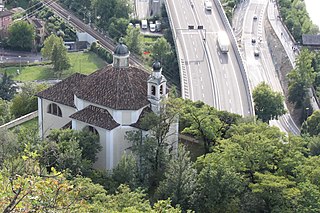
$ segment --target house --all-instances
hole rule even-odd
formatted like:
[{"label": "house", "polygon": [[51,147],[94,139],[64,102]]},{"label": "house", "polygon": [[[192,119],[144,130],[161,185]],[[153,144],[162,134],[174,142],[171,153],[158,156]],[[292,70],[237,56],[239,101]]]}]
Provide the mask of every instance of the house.
[{"label": "house", "polygon": [[302,42],[303,46],[308,47],[310,49],[320,49],[320,35],[303,34],[302,37]]},{"label": "house", "polygon": [[13,13],[9,11],[4,10],[0,10],[0,31],[3,33],[7,33],[8,28],[9,26],[12,22],[12,15]]},{"label": "house", "polygon": [[33,17],[32,17],[28,19],[28,22],[34,26],[35,28],[35,43],[40,45],[43,44],[45,36],[45,25],[43,21],[37,18]]},{"label": "house", "polygon": [[[38,114],[40,133],[40,137],[46,137],[49,133],[51,129],[72,127],[71,128],[77,130],[89,130],[99,135],[99,139],[103,150],[98,154],[98,160],[95,164],[95,168],[110,169],[115,168],[121,157],[131,145],[125,138],[126,132],[139,129],[139,123],[144,115],[149,112],[159,113],[162,99],[167,96],[167,90],[166,79],[162,74],[162,69],[159,62],[153,63],[153,72],[150,74],[134,66],[129,65],[129,57],[130,53],[125,45],[121,43],[114,49],[113,60],[113,64],[107,66],[87,76],[79,73],[73,75],[53,86],[37,94],[38,98]],[[177,124],[172,125],[169,141],[174,146],[177,141]],[[143,134],[147,134],[148,130],[141,130]]]}]

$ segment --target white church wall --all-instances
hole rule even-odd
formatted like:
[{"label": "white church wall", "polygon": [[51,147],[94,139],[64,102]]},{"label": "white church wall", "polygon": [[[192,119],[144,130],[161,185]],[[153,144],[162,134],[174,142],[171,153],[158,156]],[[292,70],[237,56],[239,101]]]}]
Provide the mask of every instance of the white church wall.
[{"label": "white church wall", "polygon": [[[76,110],[76,109],[72,107],[67,106],[62,104],[57,103],[44,99],[42,99],[42,103],[43,115],[42,113],[43,119],[43,127],[42,125],[43,131],[43,136],[45,137],[49,134],[51,129],[59,129],[72,120],[68,117],[77,111]],[[57,104],[60,108],[62,113],[62,117],[48,113],[48,106],[52,103],[53,103]]]},{"label": "white church wall", "polygon": [[[97,154],[98,160],[94,163],[94,167],[100,169],[106,169],[107,167],[107,161],[106,156],[108,156],[106,142],[108,138],[107,137],[107,133],[108,131],[102,128],[96,126],[90,125],[92,126],[97,130],[99,134],[99,138],[100,144],[102,147],[101,151]],[[72,128],[75,130],[80,130],[82,131],[86,126],[87,128],[88,124],[77,120],[72,119]]]},{"label": "white church wall", "polygon": [[74,96],[74,103],[78,111],[82,110],[84,107],[84,101],[76,96],[75,94]]}]

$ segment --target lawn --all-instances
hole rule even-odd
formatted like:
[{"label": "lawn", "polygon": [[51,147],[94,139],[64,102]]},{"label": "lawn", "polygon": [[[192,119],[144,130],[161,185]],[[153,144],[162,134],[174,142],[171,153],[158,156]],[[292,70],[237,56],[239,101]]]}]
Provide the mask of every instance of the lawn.
[{"label": "lawn", "polygon": [[38,117],[36,117],[32,119],[17,126],[12,128],[12,129],[21,128],[23,127],[24,128],[31,130],[37,129],[38,127]]},{"label": "lawn", "polygon": [[[82,52],[78,52],[74,53],[67,53],[70,59],[71,67],[70,69],[63,72],[62,78],[67,77],[77,72],[85,74],[89,74],[102,67],[106,65],[104,61],[95,54],[91,52],[84,53]],[[6,70],[9,75],[12,75],[14,80],[23,82],[28,81],[41,80],[56,79],[57,77],[52,69],[52,65],[41,65],[37,66],[31,66],[21,67],[20,73],[18,76],[17,71],[20,67],[9,67],[0,69],[0,73],[4,73]]]}]

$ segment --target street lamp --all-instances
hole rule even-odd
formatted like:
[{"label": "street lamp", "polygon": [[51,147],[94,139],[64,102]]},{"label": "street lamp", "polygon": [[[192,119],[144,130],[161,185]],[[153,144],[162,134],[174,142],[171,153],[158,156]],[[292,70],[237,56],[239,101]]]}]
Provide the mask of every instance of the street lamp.
[{"label": "street lamp", "polygon": [[19,54],[18,58],[19,56],[19,71],[21,71],[21,56]]}]

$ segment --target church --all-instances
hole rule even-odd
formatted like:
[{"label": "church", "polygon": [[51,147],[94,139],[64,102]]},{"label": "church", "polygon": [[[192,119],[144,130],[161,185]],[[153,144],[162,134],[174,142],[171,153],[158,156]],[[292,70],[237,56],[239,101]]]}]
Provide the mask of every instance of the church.
[{"label": "church", "polygon": [[[109,170],[115,167],[123,154],[132,146],[125,138],[127,131],[139,130],[139,123],[144,115],[151,112],[156,113],[160,112],[161,101],[167,97],[167,80],[162,74],[161,64],[157,61],[152,65],[153,70],[151,74],[129,64],[129,59],[130,53],[126,45],[121,43],[116,46],[113,55],[113,63],[89,75],[85,75],[77,73],[65,79],[51,87],[37,94],[38,100],[38,117],[40,137],[43,138],[49,134],[51,129],[60,129],[71,128],[75,130],[88,130],[98,135],[102,149],[98,155],[98,159],[94,166],[97,168]],[[178,124],[173,124],[169,133],[168,143],[175,145],[178,141]],[[140,129],[145,135],[149,131]]]}]

